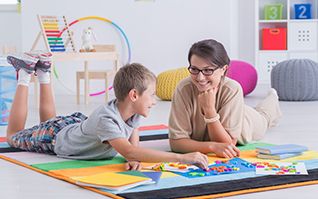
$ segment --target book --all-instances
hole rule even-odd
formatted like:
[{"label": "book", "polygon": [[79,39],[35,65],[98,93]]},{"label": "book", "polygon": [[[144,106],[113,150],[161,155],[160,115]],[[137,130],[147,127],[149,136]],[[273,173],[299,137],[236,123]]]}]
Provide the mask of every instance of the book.
[{"label": "book", "polygon": [[280,160],[293,157],[302,155],[301,151],[300,153],[291,153],[275,154],[265,154],[259,153],[258,152],[257,157],[263,159],[267,159]]},{"label": "book", "polygon": [[283,145],[265,146],[260,147],[256,147],[256,151],[259,153],[266,154],[274,154],[291,153],[298,153],[303,152],[308,150],[308,148],[304,146],[293,144],[285,144]]},{"label": "book", "polygon": [[142,185],[150,184],[154,184],[155,182],[150,178],[149,178],[144,175],[144,177],[119,173],[111,172],[104,172],[106,173],[101,173],[88,176],[76,177],[71,178],[76,181],[75,182],[75,183],[82,186],[87,186],[91,187],[108,189],[114,191],[122,191]]},{"label": "book", "polygon": [[154,171],[155,172],[149,171],[125,171],[123,172],[118,172],[118,173],[130,175],[145,177],[151,178],[155,183],[158,183],[162,174],[162,172]]}]

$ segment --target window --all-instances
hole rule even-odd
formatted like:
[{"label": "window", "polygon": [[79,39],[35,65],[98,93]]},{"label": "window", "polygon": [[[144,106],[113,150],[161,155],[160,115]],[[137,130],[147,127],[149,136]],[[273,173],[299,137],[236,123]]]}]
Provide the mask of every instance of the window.
[{"label": "window", "polygon": [[18,7],[20,1],[21,2],[20,0],[0,0],[0,12],[13,12],[11,11],[15,12],[18,11],[19,5]]},{"label": "window", "polygon": [[0,4],[2,4],[6,5],[11,4],[12,5],[13,4],[17,4],[18,2],[18,0],[0,0]]}]

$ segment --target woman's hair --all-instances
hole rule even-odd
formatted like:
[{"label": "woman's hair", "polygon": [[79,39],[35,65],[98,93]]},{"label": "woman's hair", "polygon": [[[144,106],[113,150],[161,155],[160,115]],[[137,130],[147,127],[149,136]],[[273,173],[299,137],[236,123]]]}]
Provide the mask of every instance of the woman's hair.
[{"label": "woman's hair", "polygon": [[138,63],[132,63],[124,66],[119,69],[115,76],[113,86],[115,95],[118,101],[124,101],[131,89],[136,89],[139,95],[143,95],[141,94],[147,89],[150,82],[155,81],[156,81],[156,76],[148,69],[142,65]]},{"label": "woman's hair", "polygon": [[211,64],[217,67],[222,67],[226,65],[229,65],[230,61],[230,60],[225,49],[223,45],[215,40],[211,39],[206,39],[208,40],[204,40],[194,43],[190,49],[188,55],[188,61],[191,65],[190,59],[191,60],[192,55],[196,55],[206,60]]}]

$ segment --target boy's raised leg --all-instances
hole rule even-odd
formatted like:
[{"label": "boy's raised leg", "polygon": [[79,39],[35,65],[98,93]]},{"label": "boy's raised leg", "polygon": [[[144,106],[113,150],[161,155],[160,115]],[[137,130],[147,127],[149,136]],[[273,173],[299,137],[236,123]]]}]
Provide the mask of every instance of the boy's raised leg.
[{"label": "boy's raised leg", "polygon": [[40,121],[43,122],[48,120],[49,119],[56,117],[56,112],[54,99],[52,89],[51,83],[47,83],[49,84],[40,84],[40,113],[39,111],[40,117]]},{"label": "boy's raised leg", "polygon": [[23,70],[19,70],[18,73],[19,78],[17,87],[13,102],[11,107],[8,124],[7,131],[7,139],[9,143],[11,139],[11,136],[15,134],[15,133],[24,129],[28,112],[28,85],[30,81],[31,76],[32,75],[27,72]]},{"label": "boy's raised leg", "polygon": [[36,71],[40,85],[40,118],[41,122],[47,121],[49,119],[56,117],[56,112],[54,99],[51,82],[51,75],[50,71],[51,67],[51,58],[52,54],[50,53],[40,53],[39,56],[40,60],[39,61],[36,65]]}]

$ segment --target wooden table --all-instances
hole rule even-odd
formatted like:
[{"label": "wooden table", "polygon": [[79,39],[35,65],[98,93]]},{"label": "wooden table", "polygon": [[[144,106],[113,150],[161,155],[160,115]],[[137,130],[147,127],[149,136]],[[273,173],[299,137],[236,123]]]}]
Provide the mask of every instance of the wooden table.
[{"label": "wooden table", "polygon": [[[85,73],[84,82],[85,88],[84,86],[85,99],[84,97],[85,104],[88,104],[89,96],[89,86],[88,82],[89,78],[88,61],[113,61],[114,63],[114,70],[118,70],[119,66],[120,66],[118,53],[116,51],[112,51],[110,52],[54,52],[52,58],[52,72],[54,66],[57,62],[72,61],[83,61],[84,63],[84,71]],[[35,95],[38,96],[37,89],[35,86]]]}]

